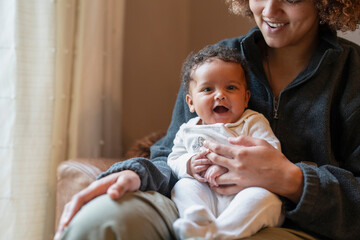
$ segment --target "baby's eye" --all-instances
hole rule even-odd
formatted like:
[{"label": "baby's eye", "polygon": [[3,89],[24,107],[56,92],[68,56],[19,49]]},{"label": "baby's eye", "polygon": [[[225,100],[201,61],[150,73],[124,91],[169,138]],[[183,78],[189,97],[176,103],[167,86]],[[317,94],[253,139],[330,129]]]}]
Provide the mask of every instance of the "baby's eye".
[{"label": "baby's eye", "polygon": [[206,87],[201,90],[204,92],[210,92],[212,89],[210,87]]},{"label": "baby's eye", "polygon": [[231,85],[227,87],[227,90],[233,90],[237,89],[237,87],[233,85]]},{"label": "baby's eye", "polygon": [[302,0],[284,0],[287,2],[291,4],[296,4],[302,2]]}]

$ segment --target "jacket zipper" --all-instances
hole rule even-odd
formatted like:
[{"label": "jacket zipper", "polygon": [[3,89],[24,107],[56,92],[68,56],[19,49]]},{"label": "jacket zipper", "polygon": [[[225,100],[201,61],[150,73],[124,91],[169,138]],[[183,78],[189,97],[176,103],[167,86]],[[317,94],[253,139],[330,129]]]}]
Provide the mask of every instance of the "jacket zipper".
[{"label": "jacket zipper", "polygon": [[324,55],[321,58],[318,65],[316,66],[315,70],[311,71],[309,75],[304,77],[304,79],[295,84],[291,85],[290,87],[286,87],[283,91],[281,91],[278,98],[274,97],[273,98],[273,109],[274,113],[273,117],[276,121],[279,117],[279,109],[280,99],[282,92],[295,87],[301,84],[311,78],[319,69],[323,62],[326,57],[330,54],[329,51],[326,51]]},{"label": "jacket zipper", "polygon": [[281,93],[280,93],[278,98],[274,97],[273,98],[273,111],[274,113],[273,118],[277,120],[279,117],[279,111],[278,113],[279,108]]}]

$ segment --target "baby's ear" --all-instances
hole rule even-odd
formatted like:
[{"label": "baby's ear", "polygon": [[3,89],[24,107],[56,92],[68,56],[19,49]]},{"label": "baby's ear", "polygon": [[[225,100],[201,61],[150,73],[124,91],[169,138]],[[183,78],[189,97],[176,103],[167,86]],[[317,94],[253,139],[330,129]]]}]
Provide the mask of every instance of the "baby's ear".
[{"label": "baby's ear", "polygon": [[193,101],[190,95],[188,93],[186,96],[186,101],[189,107],[190,112],[193,112],[191,113],[195,112],[195,106],[193,105]]}]

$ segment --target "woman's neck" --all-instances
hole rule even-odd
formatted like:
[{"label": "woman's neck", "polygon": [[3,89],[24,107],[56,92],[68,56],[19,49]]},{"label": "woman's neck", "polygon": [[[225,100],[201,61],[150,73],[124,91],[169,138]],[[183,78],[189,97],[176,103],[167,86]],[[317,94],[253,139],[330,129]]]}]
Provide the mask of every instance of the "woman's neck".
[{"label": "woman's neck", "polygon": [[272,88],[275,97],[278,97],[282,90],[295,79],[298,75],[308,64],[318,45],[318,37],[314,37],[312,41],[305,44],[298,45],[281,48],[272,48],[264,44],[264,51],[263,64],[269,83]]}]

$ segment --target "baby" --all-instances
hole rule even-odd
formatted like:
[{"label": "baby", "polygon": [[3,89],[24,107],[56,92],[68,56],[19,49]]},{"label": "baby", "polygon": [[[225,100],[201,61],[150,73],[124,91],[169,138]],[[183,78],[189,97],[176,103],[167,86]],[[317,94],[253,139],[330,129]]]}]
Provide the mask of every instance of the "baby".
[{"label": "baby", "polygon": [[203,148],[203,141],[208,140],[224,144],[229,144],[227,138],[243,135],[267,140],[274,148],[280,149],[280,144],[273,132],[266,118],[261,114],[247,108],[251,92],[248,90],[244,65],[238,52],[221,45],[209,45],[195,54],[190,54],[183,66],[182,75],[182,82],[186,91],[186,101],[191,112],[195,112],[199,115],[181,126],[174,140],[174,145],[171,153],[168,158],[168,163],[180,180],[175,185],[172,192],[172,199],[176,204],[179,211],[180,218],[175,221],[173,225],[175,232],[180,239],[195,237],[200,237],[208,239],[234,239],[248,237],[265,227],[271,227],[280,226],[284,219],[282,212],[282,203],[276,195],[263,188],[253,187],[245,189],[236,194],[227,196],[218,194],[211,189],[218,186],[216,179],[228,171],[225,167],[210,164],[206,157],[208,151]]}]

